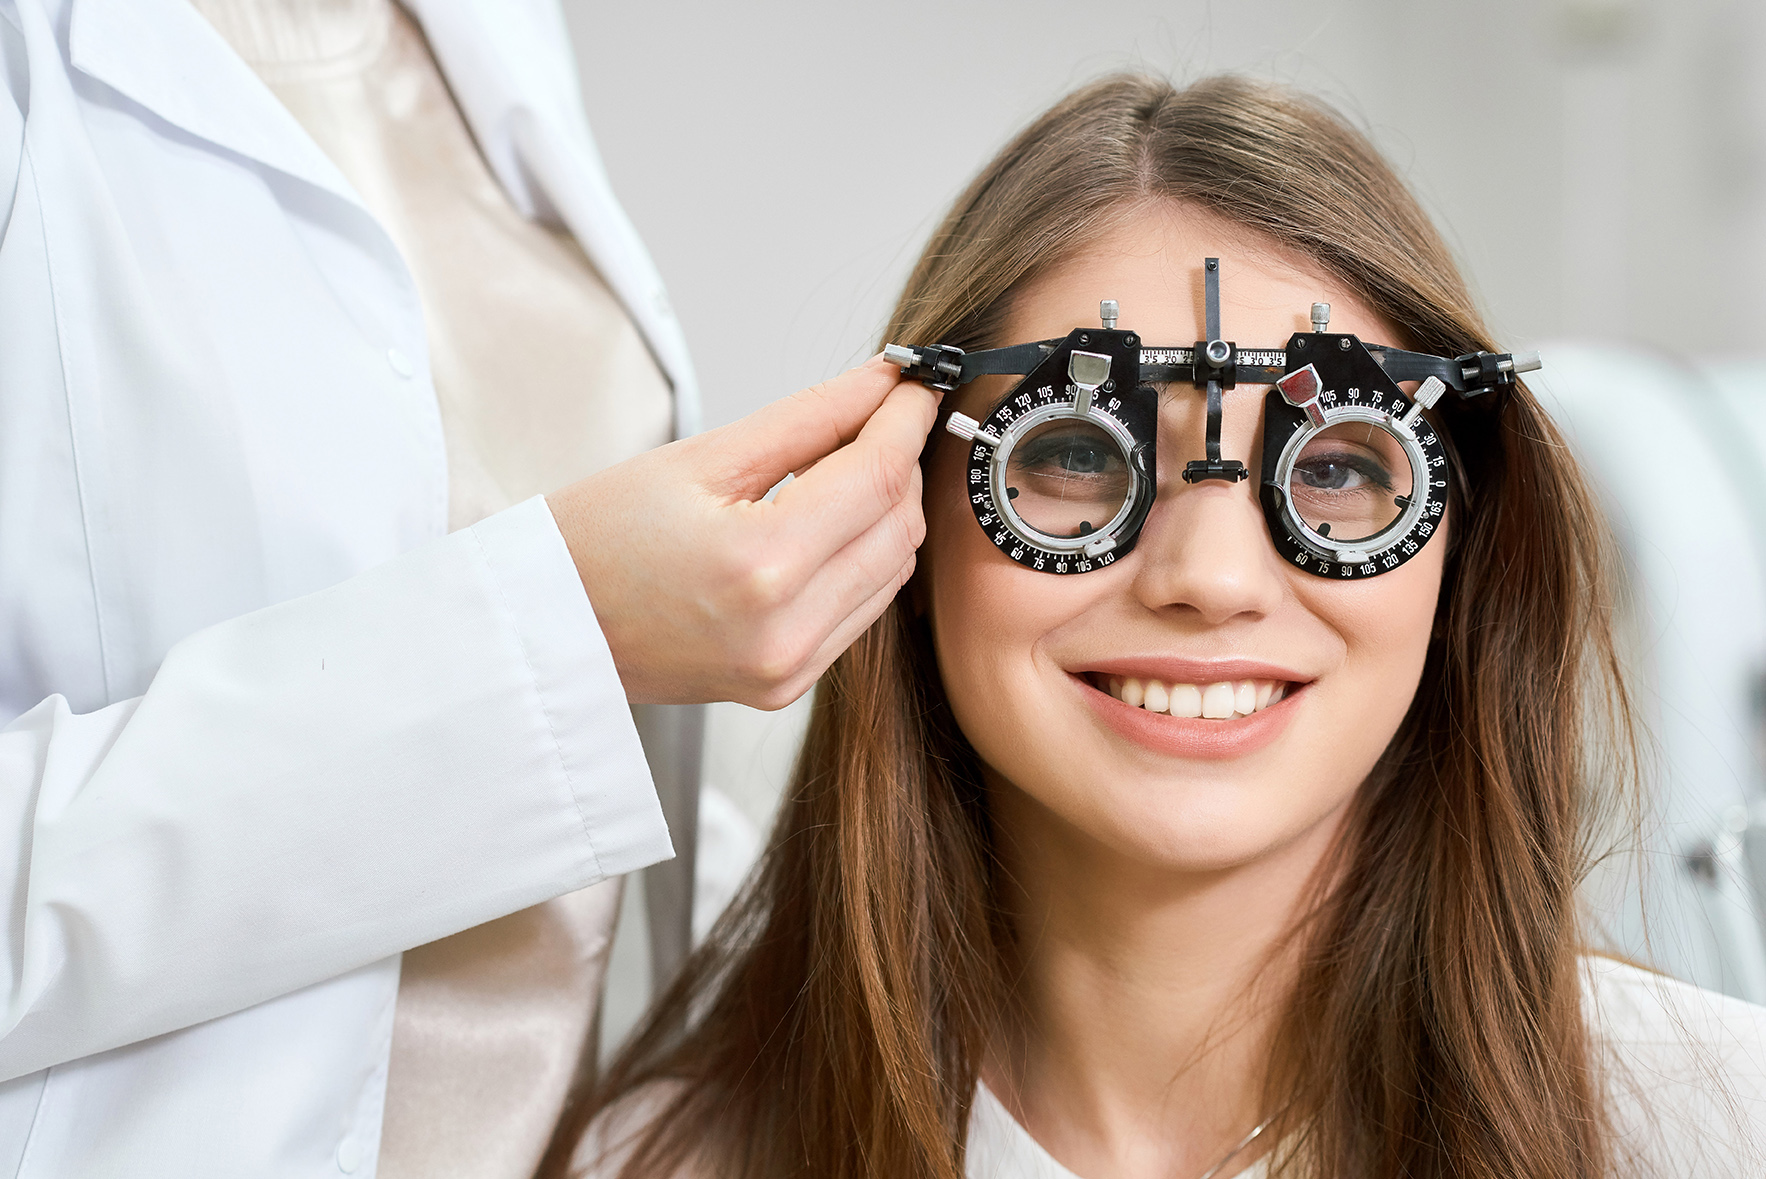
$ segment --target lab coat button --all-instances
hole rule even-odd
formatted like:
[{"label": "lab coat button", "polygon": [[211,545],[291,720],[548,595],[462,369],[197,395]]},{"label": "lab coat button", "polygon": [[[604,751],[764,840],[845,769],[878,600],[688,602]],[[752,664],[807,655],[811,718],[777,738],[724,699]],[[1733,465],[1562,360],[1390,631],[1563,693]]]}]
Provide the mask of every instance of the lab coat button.
[{"label": "lab coat button", "polygon": [[386,354],[389,365],[399,377],[408,379],[414,375],[415,368],[409,356],[396,346],[388,349]]},{"label": "lab coat button", "polygon": [[354,1173],[361,1164],[361,1149],[355,1138],[346,1138],[339,1144],[336,1155],[336,1159],[339,1169],[345,1173]]}]

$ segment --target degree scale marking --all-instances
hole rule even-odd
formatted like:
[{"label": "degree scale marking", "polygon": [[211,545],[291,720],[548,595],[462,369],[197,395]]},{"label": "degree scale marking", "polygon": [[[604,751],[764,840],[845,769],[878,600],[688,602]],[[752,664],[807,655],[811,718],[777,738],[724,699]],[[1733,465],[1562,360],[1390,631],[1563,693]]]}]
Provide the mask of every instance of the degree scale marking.
[{"label": "degree scale marking", "polygon": [[[1195,364],[1195,350],[1189,347],[1169,348],[1141,348],[1139,363],[1144,366],[1158,365],[1167,366],[1187,366]],[[1243,367],[1282,369],[1287,365],[1287,354],[1285,350],[1254,349],[1240,349],[1235,356],[1236,363]]]}]

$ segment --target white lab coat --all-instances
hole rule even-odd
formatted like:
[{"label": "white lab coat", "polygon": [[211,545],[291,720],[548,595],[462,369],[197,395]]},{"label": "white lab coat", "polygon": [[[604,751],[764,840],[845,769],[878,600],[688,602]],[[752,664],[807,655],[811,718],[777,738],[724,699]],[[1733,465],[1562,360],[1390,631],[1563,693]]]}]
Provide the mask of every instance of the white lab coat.
[{"label": "white lab coat", "polygon": [[[0,1175],[270,1179],[374,1172],[400,951],[667,856],[669,840],[610,657],[554,521],[538,498],[448,537],[444,452],[417,296],[393,243],[291,116],[185,0],[0,0],[0,724],[0,997]],[[411,4],[492,168],[523,211],[567,224],[647,336],[690,429],[696,400],[685,350],[655,272],[605,182],[583,116],[556,0],[414,0]]]}]

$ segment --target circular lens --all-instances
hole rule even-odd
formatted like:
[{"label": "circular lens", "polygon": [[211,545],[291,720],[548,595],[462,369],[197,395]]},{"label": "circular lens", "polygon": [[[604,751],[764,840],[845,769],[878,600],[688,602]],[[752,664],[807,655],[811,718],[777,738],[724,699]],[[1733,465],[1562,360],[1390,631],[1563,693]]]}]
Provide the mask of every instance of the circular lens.
[{"label": "circular lens", "polygon": [[1130,474],[1127,459],[1115,438],[1099,426],[1077,418],[1057,418],[1032,427],[1013,445],[1005,472],[1006,493],[1013,511],[1026,526],[1047,536],[1061,538],[1081,537],[1104,527],[1120,512],[1130,492]]},{"label": "circular lens", "polygon": [[1412,469],[1404,448],[1395,436],[1380,426],[1358,421],[1331,425],[1306,441],[1296,459],[1289,480],[1288,495],[1295,514],[1316,533],[1332,542],[1343,543],[1372,538],[1396,522],[1412,495]]}]

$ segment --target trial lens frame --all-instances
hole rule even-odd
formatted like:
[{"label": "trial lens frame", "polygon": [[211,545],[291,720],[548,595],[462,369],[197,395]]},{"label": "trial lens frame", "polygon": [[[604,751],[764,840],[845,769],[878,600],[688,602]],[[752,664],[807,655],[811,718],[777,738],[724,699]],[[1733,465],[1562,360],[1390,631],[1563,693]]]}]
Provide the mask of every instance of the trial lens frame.
[{"label": "trial lens frame", "polygon": [[[1101,303],[1101,329],[1075,329],[1065,337],[970,353],[948,345],[886,347],[884,355],[908,377],[949,392],[985,374],[1024,377],[981,422],[953,411],[945,427],[971,444],[967,487],[975,516],[993,543],[1011,559],[1037,571],[1071,575],[1105,567],[1131,550],[1156,496],[1157,383],[1191,383],[1206,394],[1205,456],[1188,462],[1181,473],[1185,482],[1240,481],[1251,476],[1242,461],[1221,457],[1222,392],[1241,383],[1267,385],[1259,496],[1272,540],[1285,559],[1319,577],[1360,578],[1388,572],[1414,556],[1439,528],[1449,483],[1448,447],[1424,413],[1450,389],[1463,401],[1513,385],[1517,374],[1541,367],[1537,354],[1475,353],[1449,358],[1363,342],[1352,334],[1329,332],[1329,304],[1311,304],[1311,332],[1296,332],[1282,349],[1244,349],[1220,336],[1219,259],[1204,263],[1206,338],[1189,347],[1147,347],[1134,332],[1117,329],[1118,303]],[[1402,381],[1422,382],[1413,396],[1399,389]],[[1025,456],[1042,454],[1040,472]]]}]

